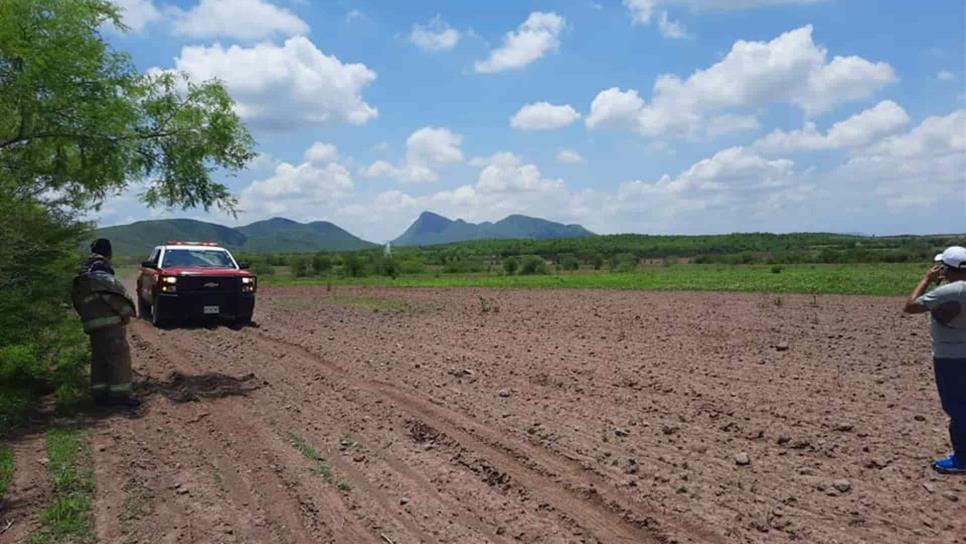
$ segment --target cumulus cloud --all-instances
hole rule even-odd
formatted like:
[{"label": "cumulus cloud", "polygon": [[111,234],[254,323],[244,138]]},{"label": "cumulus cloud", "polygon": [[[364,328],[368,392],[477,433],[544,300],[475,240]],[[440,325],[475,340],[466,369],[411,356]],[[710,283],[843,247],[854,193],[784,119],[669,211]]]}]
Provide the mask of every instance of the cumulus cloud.
[{"label": "cumulus cloud", "polygon": [[565,164],[579,164],[584,162],[583,158],[577,150],[566,148],[557,150],[555,157],[558,162]]},{"label": "cumulus cloud", "polygon": [[949,231],[959,229],[966,214],[966,201],[963,196],[966,182],[966,110],[961,109],[942,116],[929,117],[907,132],[886,137],[873,145],[856,150],[847,162],[833,171],[830,177],[845,183],[855,184],[884,200],[887,206],[895,208],[918,208],[934,205],[942,205],[943,221],[947,221]]},{"label": "cumulus cloud", "polygon": [[303,35],[309,33],[309,26],[301,19],[288,10],[277,6],[264,0],[201,0],[196,6],[187,11],[171,8],[173,16],[173,30],[175,34],[195,38],[228,37],[244,40],[255,40],[272,37],[276,35],[289,36]]},{"label": "cumulus cloud", "polygon": [[378,110],[363,100],[361,91],[376,78],[376,73],[361,63],[344,63],[334,56],[324,54],[307,38],[299,36],[286,40],[284,45],[263,43],[250,47],[235,45],[226,48],[220,45],[184,47],[175,62],[175,68],[186,73],[195,80],[205,80],[215,78],[222,80],[235,100],[239,115],[253,125],[274,128],[342,123],[361,125],[378,116]]},{"label": "cumulus cloud", "polygon": [[956,75],[952,72],[947,70],[942,70],[937,73],[937,79],[941,81],[952,81],[956,79]]},{"label": "cumulus cloud", "polygon": [[320,142],[315,142],[304,152],[304,159],[311,163],[323,163],[333,161],[337,159],[339,155],[337,148],[332,144]]},{"label": "cumulus cloud", "polygon": [[867,97],[884,86],[897,80],[892,67],[883,62],[872,62],[857,56],[828,58],[828,52],[813,42],[811,25],[784,33],[769,42],[737,41],[721,61],[684,79],[672,74],[661,75],[655,81],[651,103],[646,103],[635,89],[624,90],[614,87],[600,92],[593,101],[586,122],[588,128],[629,128],[647,136],[691,136],[707,134],[707,114],[720,111],[756,109],[772,103],[786,103],[799,107],[809,115],[822,113],[843,102]]},{"label": "cumulus cloud", "polygon": [[814,123],[809,122],[801,129],[788,132],[776,130],[755,142],[752,148],[765,153],[782,153],[851,148],[862,146],[878,140],[901,129],[910,121],[905,111],[895,102],[887,100],[879,103],[875,106],[834,124],[824,135],[817,130]]},{"label": "cumulus cloud", "polygon": [[392,177],[402,182],[415,183],[431,183],[439,180],[437,169],[448,164],[462,162],[463,158],[461,148],[463,137],[446,128],[432,127],[423,127],[412,133],[406,140],[406,159],[399,167],[383,160],[379,160],[358,170],[361,176],[371,178]]},{"label": "cumulus cloud", "polygon": [[553,12],[532,12],[525,21],[514,31],[509,32],[505,35],[502,46],[492,51],[487,59],[475,63],[475,70],[479,73],[493,73],[508,70],[521,69],[550,52],[559,49],[559,36],[566,26],[565,19]]},{"label": "cumulus cloud", "polygon": [[431,52],[449,50],[453,49],[457,44],[461,34],[442,20],[441,16],[438,14],[425,25],[414,24],[409,37],[410,41],[420,49]]},{"label": "cumulus cloud", "polygon": [[554,105],[544,101],[525,105],[511,118],[510,123],[513,128],[524,130],[547,130],[561,128],[571,124],[579,118],[580,114],[569,105]]},{"label": "cumulus cloud", "polygon": [[114,4],[120,9],[123,25],[135,33],[140,32],[149,24],[158,21],[162,19],[162,14],[151,0],[115,0]]},{"label": "cumulus cloud", "polygon": [[[354,186],[350,172],[344,165],[333,161],[307,161],[296,165],[286,162],[279,163],[271,176],[254,181],[239,194],[240,207],[248,218],[284,215],[295,220],[317,220],[323,218],[326,210],[332,209],[352,193]],[[312,154],[311,149],[304,154],[308,157]],[[317,151],[321,148],[312,146]]]}]

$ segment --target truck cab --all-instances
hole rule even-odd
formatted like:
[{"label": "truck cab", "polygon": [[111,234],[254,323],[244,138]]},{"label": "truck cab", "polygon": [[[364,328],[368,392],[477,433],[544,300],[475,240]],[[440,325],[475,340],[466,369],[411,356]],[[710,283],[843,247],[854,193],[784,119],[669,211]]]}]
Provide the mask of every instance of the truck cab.
[{"label": "truck cab", "polygon": [[237,262],[229,251],[212,242],[193,242],[171,241],[154,248],[147,260],[142,261],[137,281],[137,299],[139,316],[150,319],[154,325],[159,326],[190,318],[218,319],[241,325],[249,324],[252,318],[257,287],[257,277],[247,270],[247,264]]}]

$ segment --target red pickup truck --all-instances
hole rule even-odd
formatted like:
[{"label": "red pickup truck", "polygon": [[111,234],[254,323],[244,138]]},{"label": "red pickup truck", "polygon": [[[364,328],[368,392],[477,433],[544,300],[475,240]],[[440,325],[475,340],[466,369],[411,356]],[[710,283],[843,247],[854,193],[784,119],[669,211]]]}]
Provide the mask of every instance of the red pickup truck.
[{"label": "red pickup truck", "polygon": [[228,250],[210,242],[169,242],[154,248],[148,260],[142,262],[137,282],[137,299],[139,316],[150,319],[158,327],[188,318],[215,318],[241,325],[250,324],[253,314],[257,284],[257,277],[249,272],[247,263],[238,263]]}]

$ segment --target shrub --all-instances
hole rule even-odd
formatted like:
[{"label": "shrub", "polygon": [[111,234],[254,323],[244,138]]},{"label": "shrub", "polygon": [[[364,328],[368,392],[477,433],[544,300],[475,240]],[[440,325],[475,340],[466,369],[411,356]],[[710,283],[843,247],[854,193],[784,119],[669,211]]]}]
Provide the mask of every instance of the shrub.
[{"label": "shrub", "polygon": [[544,275],[549,274],[549,268],[546,261],[541,257],[534,255],[528,255],[523,257],[520,264],[519,273],[521,275]]},{"label": "shrub", "polygon": [[275,268],[267,262],[262,260],[258,260],[253,262],[250,269],[252,273],[258,276],[269,276],[275,274]]},{"label": "shrub", "polygon": [[770,269],[773,274],[777,274],[782,272],[783,271],[783,267],[779,265],[772,265]]},{"label": "shrub", "polygon": [[317,253],[312,258],[312,265],[315,273],[319,275],[327,274],[331,269],[333,265],[332,259],[328,254],[322,253]]},{"label": "shrub", "polygon": [[513,275],[519,269],[520,263],[519,259],[516,257],[510,257],[503,260],[502,265],[504,270],[507,275]]},{"label": "shrub", "polygon": [[559,265],[560,269],[568,271],[574,271],[579,270],[580,264],[579,260],[575,256],[571,255],[566,255],[560,258]]},{"label": "shrub", "polygon": [[350,277],[365,277],[365,264],[359,256],[355,254],[344,254],[342,257],[342,275]]}]

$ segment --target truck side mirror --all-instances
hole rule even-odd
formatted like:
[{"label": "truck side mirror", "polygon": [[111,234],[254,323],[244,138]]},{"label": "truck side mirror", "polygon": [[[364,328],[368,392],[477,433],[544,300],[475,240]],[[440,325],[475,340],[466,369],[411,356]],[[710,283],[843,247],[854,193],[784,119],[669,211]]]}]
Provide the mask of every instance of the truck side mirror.
[{"label": "truck side mirror", "polygon": [[243,261],[238,263],[239,269],[244,270],[245,270],[249,269],[251,265],[249,264],[251,263]]},{"label": "truck side mirror", "polygon": [[151,269],[157,268],[156,267],[153,261],[144,261],[141,263],[141,267]]}]

